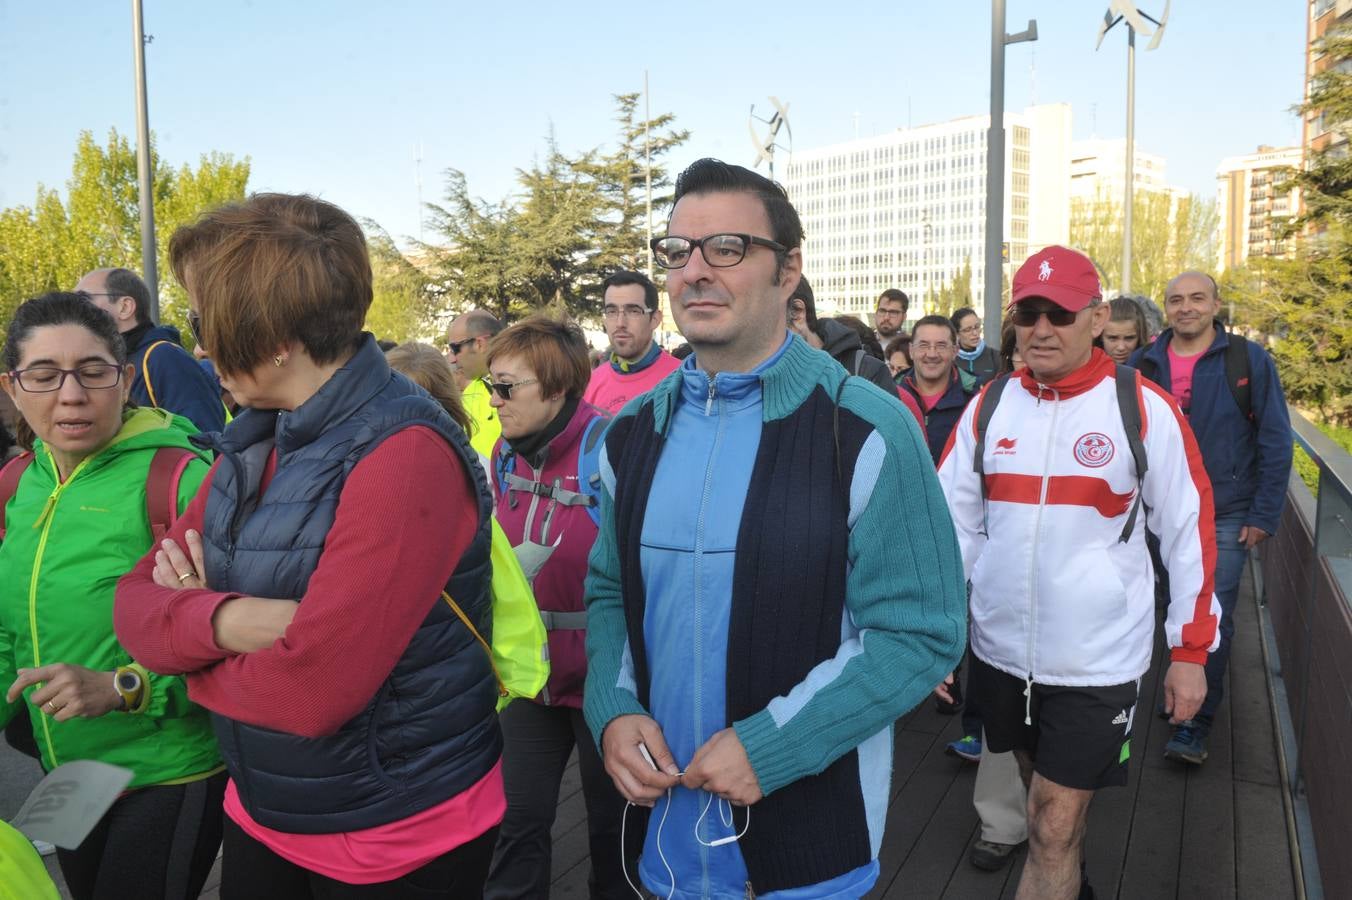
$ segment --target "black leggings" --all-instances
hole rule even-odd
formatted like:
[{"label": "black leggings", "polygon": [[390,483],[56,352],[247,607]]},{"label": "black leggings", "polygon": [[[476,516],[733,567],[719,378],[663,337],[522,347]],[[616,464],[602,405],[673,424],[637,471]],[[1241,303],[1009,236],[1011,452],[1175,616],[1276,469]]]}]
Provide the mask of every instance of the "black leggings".
[{"label": "black leggings", "polygon": [[249,835],[227,817],[225,821],[221,900],[435,900],[480,899],[498,831],[496,826],[474,839],[457,847],[400,878],[380,883],[355,885],[332,879],[291,863]]},{"label": "black leggings", "polygon": [[228,775],[224,771],[208,778],[184,784],[139,788],[119,798],[75,851],[57,849],[61,871],[74,900],[124,900],[128,898],[191,900],[198,897],[215,860],[222,836],[222,801]]}]

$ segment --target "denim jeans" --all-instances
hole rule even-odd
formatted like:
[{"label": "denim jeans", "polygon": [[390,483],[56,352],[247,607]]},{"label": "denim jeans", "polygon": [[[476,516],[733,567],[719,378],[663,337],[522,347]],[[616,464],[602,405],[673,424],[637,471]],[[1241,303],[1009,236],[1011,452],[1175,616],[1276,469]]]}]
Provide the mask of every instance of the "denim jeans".
[{"label": "denim jeans", "polygon": [[1209,727],[1223,698],[1225,673],[1227,669],[1234,629],[1234,611],[1248,551],[1237,539],[1244,524],[1244,512],[1216,516],[1216,536],[1217,558],[1214,579],[1215,594],[1221,609],[1220,632],[1220,643],[1209,656],[1206,664],[1207,696],[1195,719],[1205,726]]}]

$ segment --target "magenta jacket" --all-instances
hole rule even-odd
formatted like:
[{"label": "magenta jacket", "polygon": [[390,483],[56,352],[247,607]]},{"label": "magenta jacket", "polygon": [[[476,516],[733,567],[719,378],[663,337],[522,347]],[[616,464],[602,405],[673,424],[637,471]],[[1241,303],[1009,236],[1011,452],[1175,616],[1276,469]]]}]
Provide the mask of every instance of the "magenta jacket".
[{"label": "magenta jacket", "polygon": [[[583,491],[578,482],[578,456],[587,424],[604,413],[582,401],[567,426],[549,444],[544,467],[538,471],[512,451],[505,440],[499,439],[493,454],[493,486],[499,523],[518,554],[528,578],[532,578],[532,559],[539,568],[532,580],[535,597],[548,631],[551,674],[544,691],[535,699],[544,704],[581,708],[586,672],[584,590],[588,558],[598,531],[586,507],[575,500]],[[555,497],[525,489],[510,476],[557,489]],[[511,475],[503,475],[504,462],[510,460]],[[522,550],[522,543],[537,545]]]}]

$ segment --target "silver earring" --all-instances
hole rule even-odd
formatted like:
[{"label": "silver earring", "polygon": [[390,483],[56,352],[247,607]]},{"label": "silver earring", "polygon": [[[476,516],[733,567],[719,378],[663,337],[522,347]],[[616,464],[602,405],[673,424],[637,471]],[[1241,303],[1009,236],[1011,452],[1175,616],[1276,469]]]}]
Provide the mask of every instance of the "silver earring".
[{"label": "silver earring", "polygon": [[281,367],[285,364],[285,359],[280,355],[276,355],[273,359],[275,367]]}]

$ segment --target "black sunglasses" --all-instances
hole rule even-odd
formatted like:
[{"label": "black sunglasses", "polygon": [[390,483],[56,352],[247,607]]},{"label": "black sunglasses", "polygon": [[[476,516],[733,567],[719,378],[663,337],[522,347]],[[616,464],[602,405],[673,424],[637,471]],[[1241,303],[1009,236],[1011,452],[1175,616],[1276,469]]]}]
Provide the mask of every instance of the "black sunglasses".
[{"label": "black sunglasses", "polygon": [[456,342],[448,341],[447,347],[451,354],[458,356],[465,345],[472,343],[476,340],[478,336],[476,336]]},{"label": "black sunglasses", "polygon": [[492,392],[496,393],[502,400],[506,401],[511,400],[513,389],[520,386],[533,384],[537,383],[537,379],[527,379],[514,382],[487,382],[488,386]]},{"label": "black sunglasses", "polygon": [[1015,325],[1021,327],[1030,327],[1035,325],[1040,317],[1045,315],[1052,326],[1057,327],[1065,327],[1073,324],[1076,320],[1078,313],[1056,306],[1045,308],[1029,307],[1022,304],[1016,304],[1010,317]]}]

